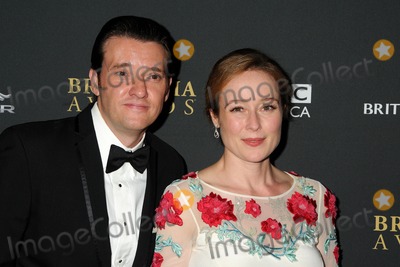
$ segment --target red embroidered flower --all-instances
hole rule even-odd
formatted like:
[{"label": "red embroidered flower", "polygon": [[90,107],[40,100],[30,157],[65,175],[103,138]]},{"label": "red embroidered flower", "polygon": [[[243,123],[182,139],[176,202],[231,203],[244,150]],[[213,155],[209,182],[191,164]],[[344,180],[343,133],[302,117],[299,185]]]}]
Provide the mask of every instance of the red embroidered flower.
[{"label": "red embroidered flower", "polygon": [[333,253],[335,257],[336,263],[340,262],[339,261],[339,248],[340,247],[336,246],[333,251]]},{"label": "red embroidered flower", "polygon": [[166,222],[177,225],[181,226],[183,224],[182,220],[179,216],[182,212],[183,210],[178,200],[173,198],[173,196],[171,192],[167,191],[163,196],[158,207],[156,209],[155,222],[157,226],[160,230],[165,228],[165,224]]},{"label": "red embroidered flower", "polygon": [[273,239],[278,240],[282,237],[281,233],[282,227],[281,223],[274,219],[269,218],[266,220],[261,222],[261,227],[262,231],[269,234]]},{"label": "red embroidered flower", "polygon": [[196,178],[197,176],[196,172],[190,172],[185,175],[183,175],[181,179],[184,180],[188,179],[189,178]]},{"label": "red embroidered flower", "polygon": [[212,192],[208,196],[204,197],[197,203],[197,207],[200,212],[202,212],[202,217],[201,215],[202,220],[210,226],[216,226],[220,225],[222,220],[231,220],[236,221],[237,219],[233,212],[234,207],[231,201],[221,197],[222,196],[216,194]]},{"label": "red embroidered flower", "polygon": [[328,217],[332,217],[332,223],[335,224],[336,217],[337,215],[336,202],[336,198],[328,189],[325,193],[324,198],[324,204],[327,209],[325,213],[325,217],[328,218]]},{"label": "red embroidered flower", "polygon": [[307,224],[312,225],[316,225],[317,218],[318,216],[316,212],[316,201],[312,199],[297,192],[296,192],[290,197],[292,198],[288,199],[287,206],[288,210],[293,214],[294,214],[293,219],[296,223],[306,220]]},{"label": "red embroidered flower", "polygon": [[163,261],[164,260],[162,255],[160,253],[156,252],[155,251],[153,258],[151,267],[160,267]]},{"label": "red embroidered flower", "polygon": [[301,175],[293,171],[289,171],[288,173],[298,177],[302,176]]},{"label": "red embroidered flower", "polygon": [[250,201],[246,201],[246,207],[244,212],[251,215],[255,218],[261,214],[261,209],[259,205],[252,199]]}]

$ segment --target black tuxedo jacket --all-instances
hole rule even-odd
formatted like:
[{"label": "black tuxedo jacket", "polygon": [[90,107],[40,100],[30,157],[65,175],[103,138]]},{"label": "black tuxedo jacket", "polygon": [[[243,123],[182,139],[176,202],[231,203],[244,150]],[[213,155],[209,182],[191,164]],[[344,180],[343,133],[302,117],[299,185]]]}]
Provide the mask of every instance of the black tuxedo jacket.
[{"label": "black tuxedo jacket", "polygon": [[[105,194],[103,167],[91,116],[90,106],[76,117],[44,122],[28,123],[8,128],[0,136],[0,266],[41,266],[72,267],[111,266],[111,253],[108,229],[110,223],[108,219]],[[133,267],[151,266],[155,237],[152,232],[154,211],[165,188],[172,180],[179,178],[187,171],[184,160],[174,149],[151,133],[147,133],[145,143],[151,147],[149,164],[147,170],[148,175],[140,230],[133,221],[128,226],[122,227],[124,235],[134,231],[140,231],[138,247]]]}]

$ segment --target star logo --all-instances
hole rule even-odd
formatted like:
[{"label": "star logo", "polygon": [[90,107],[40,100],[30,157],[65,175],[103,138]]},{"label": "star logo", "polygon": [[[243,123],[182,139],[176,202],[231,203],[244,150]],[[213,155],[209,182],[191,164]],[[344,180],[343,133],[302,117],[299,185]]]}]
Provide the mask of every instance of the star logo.
[{"label": "star logo", "polygon": [[376,209],[383,211],[389,210],[393,206],[395,201],[394,196],[389,190],[384,189],[380,189],[374,194],[373,199],[373,203]]},{"label": "star logo", "polygon": [[392,58],[394,54],[395,48],[394,50],[394,46],[390,41],[383,39],[381,39],[376,42],[373,47],[373,53],[376,58],[381,61],[386,61]]},{"label": "star logo", "polygon": [[195,51],[194,46],[191,42],[185,39],[180,39],[174,44],[173,49],[174,56],[178,59],[182,61],[185,61],[191,59]]},{"label": "star logo", "polygon": [[184,211],[192,207],[192,206],[194,202],[194,196],[192,192],[186,189],[182,189],[182,190],[176,192],[173,197],[179,201],[181,205],[181,206]]}]

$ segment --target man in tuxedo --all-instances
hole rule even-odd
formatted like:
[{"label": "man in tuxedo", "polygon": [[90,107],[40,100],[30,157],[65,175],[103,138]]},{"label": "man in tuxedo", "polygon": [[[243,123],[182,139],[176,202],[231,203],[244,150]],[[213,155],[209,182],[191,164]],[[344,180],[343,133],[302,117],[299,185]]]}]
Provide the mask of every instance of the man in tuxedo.
[{"label": "man in tuxedo", "polygon": [[165,188],[170,182],[186,173],[185,161],[174,149],[147,130],[160,114],[169,94],[171,75],[168,64],[171,60],[170,45],[172,40],[164,27],[149,19],[130,16],[113,18],[104,25],[97,37],[92,50],[90,76],[92,91],[97,98],[96,102],[85,109],[76,117],[50,121],[28,123],[7,128],[0,136],[0,266],[53,266],[58,267],[125,266],[146,267],[151,265],[154,247],[153,220],[154,211]]}]

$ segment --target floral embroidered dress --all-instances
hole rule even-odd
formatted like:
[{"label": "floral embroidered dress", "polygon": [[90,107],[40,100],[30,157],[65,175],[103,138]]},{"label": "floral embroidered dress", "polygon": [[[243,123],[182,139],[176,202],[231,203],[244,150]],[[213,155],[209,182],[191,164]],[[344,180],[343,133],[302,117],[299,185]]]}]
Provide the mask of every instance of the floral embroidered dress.
[{"label": "floral embroidered dress", "polygon": [[156,247],[152,267],[166,266],[181,267],[248,266],[253,267],[266,266],[270,267],[281,266],[326,267],[337,266],[339,250],[337,244],[334,224],[336,217],[336,198],[320,182],[291,173],[286,173],[293,178],[293,184],[289,190],[281,195],[270,197],[259,197],[243,195],[229,192],[219,189],[201,180],[197,173],[192,172],[168,186],[156,211],[155,219],[157,227]]}]

